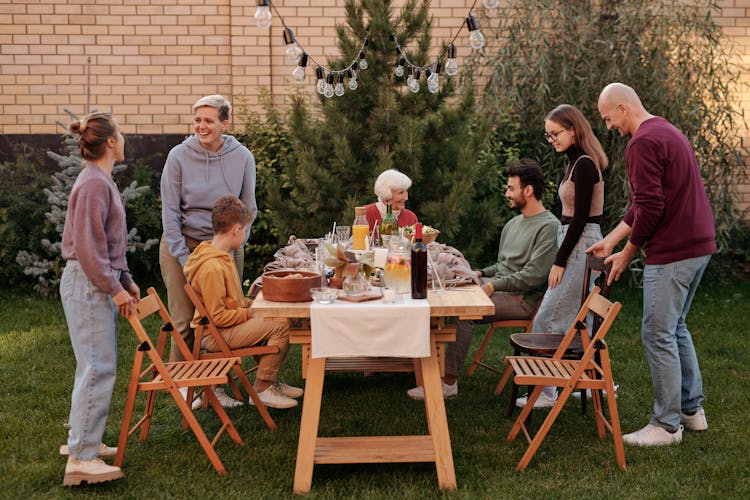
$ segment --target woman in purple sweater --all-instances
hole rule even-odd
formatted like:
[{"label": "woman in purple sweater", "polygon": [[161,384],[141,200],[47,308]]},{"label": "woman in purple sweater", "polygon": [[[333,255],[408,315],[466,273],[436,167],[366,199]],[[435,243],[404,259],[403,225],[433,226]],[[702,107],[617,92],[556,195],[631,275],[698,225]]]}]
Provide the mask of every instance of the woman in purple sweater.
[{"label": "woman in purple sweater", "polygon": [[[533,332],[565,333],[579,310],[586,262],[585,250],[602,238],[600,220],[603,213],[604,187],[601,170],[607,166],[608,159],[585,116],[573,105],[561,104],[551,111],[545,119],[545,136],[557,153],[565,153],[568,161],[566,172],[558,191],[562,205],[561,224],[558,230],[558,251],[548,279],[548,287],[534,321]],[[550,386],[545,388],[535,403],[535,407],[552,407],[557,397],[556,387]],[[517,400],[517,406],[525,406],[526,398],[522,397]]]},{"label": "woman in purple sweater", "polygon": [[124,139],[116,122],[110,114],[96,113],[70,125],[70,132],[76,134],[82,157],[88,161],[76,180],[70,195],[62,240],[62,256],[66,262],[60,284],[60,293],[77,366],[72,394],[69,421],[70,429],[67,443],[60,452],[69,455],[63,483],[67,486],[108,481],[124,477],[121,468],[104,464],[101,458],[114,456],[116,449],[101,444],[116,376],[116,322],[118,312],[126,317],[131,314],[141,292],[130,276],[125,256],[128,237],[123,204],[120,193],[111,176],[114,164],[124,159]]}]

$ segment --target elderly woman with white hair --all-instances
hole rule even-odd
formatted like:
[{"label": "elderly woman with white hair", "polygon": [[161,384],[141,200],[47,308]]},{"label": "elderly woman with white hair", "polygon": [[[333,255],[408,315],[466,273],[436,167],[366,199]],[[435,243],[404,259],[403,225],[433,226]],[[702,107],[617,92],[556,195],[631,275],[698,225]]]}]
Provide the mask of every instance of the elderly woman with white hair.
[{"label": "elderly woman with white hair", "polygon": [[392,204],[392,211],[398,222],[399,227],[409,226],[417,223],[418,219],[415,213],[405,208],[405,204],[408,199],[408,190],[411,186],[412,182],[409,177],[395,169],[391,169],[383,172],[378,176],[374,186],[374,191],[378,198],[377,202],[366,206],[366,216],[370,229],[379,225],[386,213],[388,203]]},{"label": "elderly woman with white hair", "polygon": [[[183,268],[191,252],[202,242],[213,239],[212,209],[217,199],[229,195],[237,197],[247,205],[251,212],[251,223],[256,218],[257,208],[255,196],[256,174],[255,160],[251,152],[231,135],[227,135],[231,113],[231,104],[222,95],[209,95],[200,98],[193,106],[193,134],[171,150],[166,160],[161,179],[161,189],[163,236],[160,245],[159,260],[163,279],[167,289],[169,309],[176,328],[192,349],[193,334],[190,325],[194,312],[194,307],[184,291],[185,278]],[[234,255],[241,282],[244,256],[241,247]],[[223,405],[239,404],[218,391],[217,395]],[[171,353],[172,360],[181,361],[182,357],[173,342]]]}]

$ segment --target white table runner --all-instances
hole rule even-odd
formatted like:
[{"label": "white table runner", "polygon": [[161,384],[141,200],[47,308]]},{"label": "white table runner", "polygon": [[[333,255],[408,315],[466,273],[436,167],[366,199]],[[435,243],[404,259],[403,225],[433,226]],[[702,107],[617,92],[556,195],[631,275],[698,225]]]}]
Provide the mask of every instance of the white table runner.
[{"label": "white table runner", "polygon": [[357,303],[338,301],[328,304],[313,303],[310,310],[311,328],[311,358],[332,357],[353,357],[360,356],[421,358],[430,356],[430,308],[427,300],[416,300],[406,295],[402,295],[404,302],[396,304],[383,304],[381,300]]}]

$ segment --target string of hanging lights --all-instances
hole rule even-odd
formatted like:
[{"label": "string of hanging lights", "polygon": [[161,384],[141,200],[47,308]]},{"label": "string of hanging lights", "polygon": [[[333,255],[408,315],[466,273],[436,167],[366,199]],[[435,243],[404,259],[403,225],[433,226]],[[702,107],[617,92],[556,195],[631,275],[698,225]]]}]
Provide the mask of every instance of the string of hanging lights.
[{"label": "string of hanging lights", "polygon": [[[363,39],[358,54],[346,68],[336,69],[329,68],[315,60],[297,41],[291,28],[287,25],[271,0],[257,0],[257,9],[254,16],[256,27],[260,29],[269,29],[272,23],[272,9],[284,28],[283,36],[286,58],[290,64],[295,64],[295,68],[292,72],[292,82],[303,83],[306,76],[305,69],[310,62],[316,66],[316,91],[326,97],[341,96],[345,94],[345,79],[351,91],[358,89],[357,71],[369,68],[365,52],[369,42],[368,36]],[[464,21],[441,55],[427,66],[420,66],[411,62],[400,46],[394,33],[390,33],[390,41],[395,45],[397,56],[395,75],[400,78],[407,74],[406,84],[411,92],[418,93],[420,89],[420,79],[424,72],[429,92],[436,93],[439,89],[439,75],[444,66],[446,75],[452,76],[457,74],[458,68],[456,57],[457,53],[455,42],[465,26],[469,32],[470,45],[475,51],[484,47],[484,37],[479,29],[477,20],[472,13],[478,0],[474,0]],[[487,10],[496,8],[499,4],[499,0],[483,0],[483,5]],[[441,61],[445,58],[445,64]]]}]

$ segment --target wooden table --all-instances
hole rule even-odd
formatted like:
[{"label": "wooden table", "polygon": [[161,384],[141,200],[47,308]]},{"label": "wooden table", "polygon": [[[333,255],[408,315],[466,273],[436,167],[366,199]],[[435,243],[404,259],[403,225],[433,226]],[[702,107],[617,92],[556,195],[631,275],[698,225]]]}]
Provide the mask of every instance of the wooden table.
[{"label": "wooden table", "polygon": [[[494,313],[494,305],[478,286],[472,285],[438,295],[430,293],[428,297],[431,321],[431,348],[429,357],[416,359],[400,358],[310,358],[311,334],[309,324],[311,302],[287,303],[265,301],[261,292],[252,305],[253,312],[270,319],[281,319],[291,322],[290,342],[303,345],[303,376],[306,380],[294,481],[294,492],[299,495],[310,491],[314,464],[359,463],[435,462],[440,489],[455,489],[457,485],[441,384],[444,342],[455,341],[455,325],[446,325],[445,319],[452,316],[461,319],[477,319]],[[416,373],[418,384],[424,387],[428,434],[415,436],[318,437],[318,432],[325,371],[407,371]]]}]

